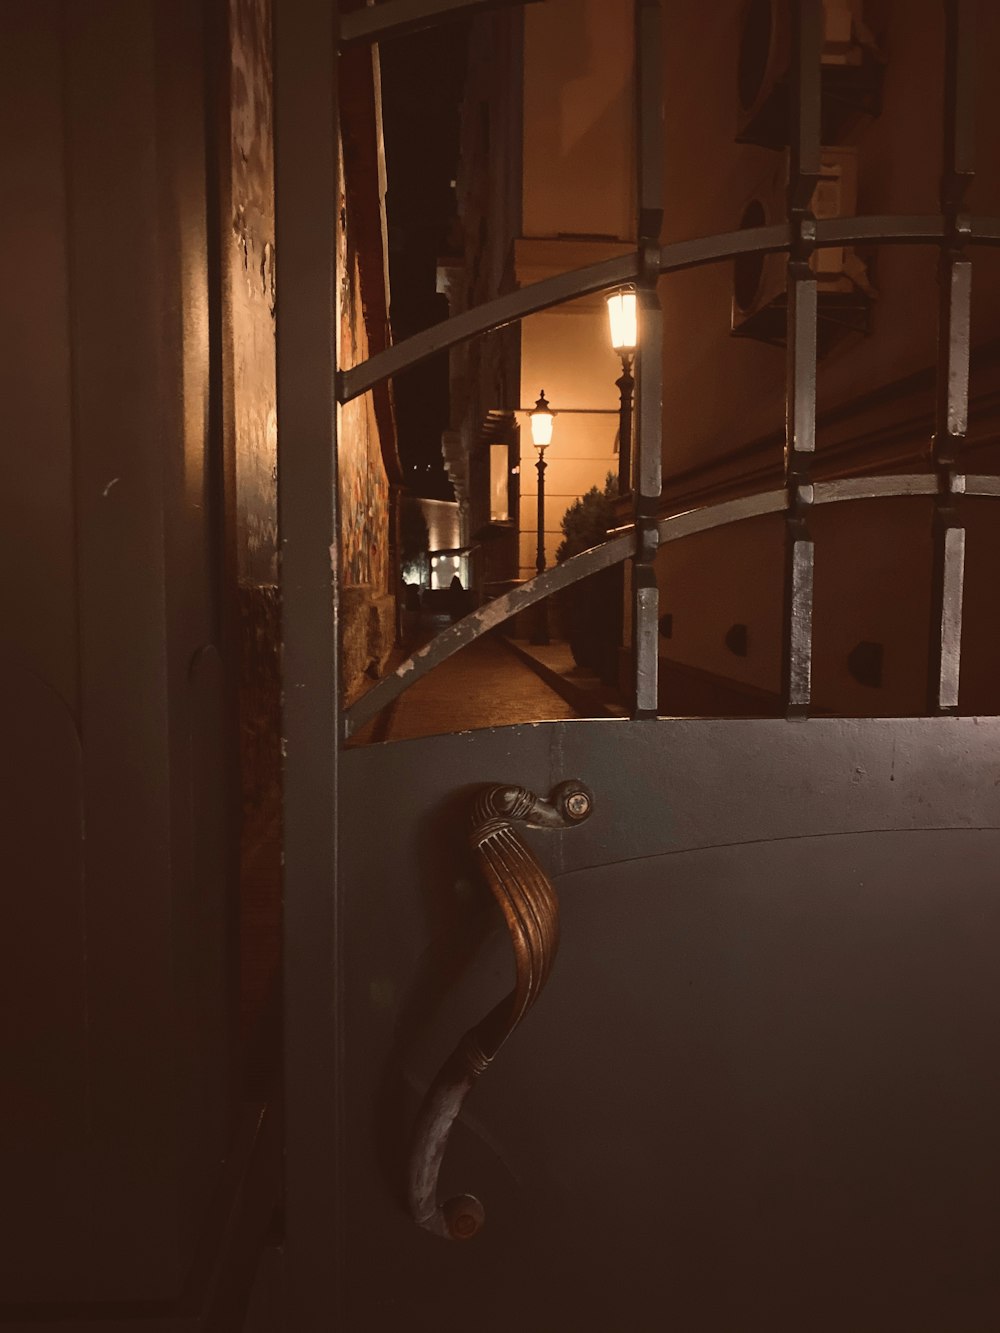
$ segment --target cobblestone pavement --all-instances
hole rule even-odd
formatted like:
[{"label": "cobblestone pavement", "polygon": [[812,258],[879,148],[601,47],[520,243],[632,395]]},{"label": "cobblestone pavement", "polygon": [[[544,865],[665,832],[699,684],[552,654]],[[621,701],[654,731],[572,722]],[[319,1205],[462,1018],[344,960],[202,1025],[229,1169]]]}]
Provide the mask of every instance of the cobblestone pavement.
[{"label": "cobblestone pavement", "polygon": [[364,739],[397,740],[526,722],[574,718],[579,715],[531,669],[520,661],[501,638],[488,637],[478,640],[449,659],[401,696],[386,722],[364,735]]}]

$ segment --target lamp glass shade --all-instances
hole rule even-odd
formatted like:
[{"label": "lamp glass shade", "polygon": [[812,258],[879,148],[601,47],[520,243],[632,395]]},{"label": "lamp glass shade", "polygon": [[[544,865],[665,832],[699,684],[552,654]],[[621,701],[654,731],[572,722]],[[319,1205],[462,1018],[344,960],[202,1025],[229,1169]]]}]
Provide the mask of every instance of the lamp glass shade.
[{"label": "lamp glass shade", "polygon": [[626,290],[613,293],[607,299],[612,348],[617,352],[633,352],[637,344],[637,298],[635,290]]},{"label": "lamp glass shade", "polygon": [[554,414],[550,409],[543,390],[534,408],[529,415],[531,428],[532,441],[536,448],[543,449],[551,443],[553,431]]}]

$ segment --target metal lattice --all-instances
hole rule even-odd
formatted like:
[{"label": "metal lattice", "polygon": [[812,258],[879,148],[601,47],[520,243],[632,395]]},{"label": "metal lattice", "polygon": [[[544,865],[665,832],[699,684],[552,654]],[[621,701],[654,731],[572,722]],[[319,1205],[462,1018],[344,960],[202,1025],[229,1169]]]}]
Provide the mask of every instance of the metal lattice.
[{"label": "metal lattice", "polygon": [[[971,69],[974,13],[971,0],[949,0],[946,54],[945,160],[939,214],[814,218],[810,203],[820,172],[822,2],[802,0],[793,5],[792,137],[787,222],[661,246],[663,153],[662,65],[659,0],[637,0],[636,59],[639,104],[638,243],[633,253],[541,281],[451,318],[340,373],[337,394],[343,404],[444,348],[579,297],[634,282],[639,287],[641,328],[637,383],[638,419],[633,522],[629,530],[516,589],[453,625],[345,712],[343,730],[345,739],[451,654],[553,592],[611,565],[633,560],[635,718],[656,716],[658,689],[657,629],[658,596],[653,564],[658,544],[763,513],[784,512],[786,522],[783,667],[783,702],[789,716],[807,714],[811,701],[814,544],[809,519],[813,506],[827,502],[928,494],[936,497],[929,711],[957,712],[965,538],[956,497],[999,493],[1000,480],[959,474],[956,463],[968,420],[971,278],[968,246],[1000,244],[1000,219],[965,215],[960,209],[972,175],[973,97]],[[786,384],[785,486],[783,492],[770,492],[657,521],[661,481],[662,395],[662,314],[656,286],[662,276],[740,256],[787,252],[789,285]],[[936,244],[941,254],[938,385],[932,474],[816,484],[810,479],[816,439],[817,282],[809,261],[819,248],[860,244]],[[404,23],[404,0],[394,0],[352,21],[364,38],[375,39],[384,24]],[[481,6],[422,2],[419,20]]]}]

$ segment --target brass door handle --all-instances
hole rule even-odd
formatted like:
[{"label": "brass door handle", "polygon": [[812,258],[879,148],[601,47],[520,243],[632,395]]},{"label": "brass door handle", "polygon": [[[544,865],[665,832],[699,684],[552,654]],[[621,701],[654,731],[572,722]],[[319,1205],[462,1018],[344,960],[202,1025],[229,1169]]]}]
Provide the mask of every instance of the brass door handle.
[{"label": "brass door handle", "polygon": [[482,1204],[471,1194],[460,1195],[440,1205],[437,1200],[438,1177],[453,1125],[470,1090],[538,998],[548,979],[558,949],[559,929],[558,900],[554,889],[535,857],[516,832],[517,823],[540,829],[565,829],[585,821],[593,806],[593,795],[583,782],[571,779],[556,786],[547,800],[520,786],[491,786],[482,788],[474,801],[471,841],[490,889],[503,913],[516,957],[515,988],[461,1039],[427,1091],[418,1116],[410,1162],[409,1197],[412,1216],[419,1225],[445,1239],[470,1239],[479,1232],[485,1216]]}]

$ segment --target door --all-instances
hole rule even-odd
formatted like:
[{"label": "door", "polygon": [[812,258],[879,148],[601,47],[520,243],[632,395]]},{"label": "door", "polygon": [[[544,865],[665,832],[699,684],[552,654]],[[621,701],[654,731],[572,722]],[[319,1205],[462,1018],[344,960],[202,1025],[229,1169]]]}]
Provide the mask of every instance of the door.
[{"label": "door", "polygon": [[[348,1329],[645,1329],[977,1329],[995,1297],[998,1155],[993,1127],[1000,1081],[988,1054],[998,1015],[993,936],[1000,919],[996,880],[1000,841],[996,720],[928,718],[554,723],[355,749],[345,763],[344,950]],[[463,1243],[416,1224],[406,1188],[428,1146],[416,1142],[421,1100],[461,1039],[512,988],[512,944],[467,831],[484,775],[543,792],[585,773],[594,807],[578,828],[516,830],[548,873],[560,906],[561,942],[545,991],[469,1094],[449,1139],[436,1192],[439,1203],[472,1193],[486,1212],[480,1233]],[[408,763],[419,763],[420,783],[398,781]]]},{"label": "door", "polygon": [[[1000,914],[995,885],[1000,823],[997,719],[957,717],[964,553],[960,496],[1000,494],[999,479],[958,472],[968,403],[969,244],[1000,241],[996,222],[959,213],[969,171],[968,4],[948,5],[946,164],[939,215],[815,219],[810,208],[820,166],[820,2],[796,4],[788,220],[663,246],[661,16],[656,0],[635,4],[638,151],[637,246],[631,254],[523,288],[348,369],[335,370],[337,216],[334,47],[483,5],[397,0],[336,16],[319,0],[290,0],[276,11],[277,192],[282,288],[278,338],[285,659],[286,810],[287,1326],[449,1330],[832,1330],[988,1329],[996,1323],[999,1163],[993,1127],[1000,1095],[989,1042],[999,1014],[991,942]],[[566,300],[634,283],[640,312],[633,522],[621,533],[465,617],[344,713],[337,709],[335,460],[337,407],[435,351]],[[662,289],[672,273],[734,257],[788,253],[785,484],[704,508],[661,518]],[[941,248],[940,394],[930,467],[916,474],[815,480],[816,248],[919,240]],[[344,750],[357,728],[456,650],[563,585],[630,561],[635,704],[630,719],[549,723]],[[883,719],[811,716],[815,544],[810,519],[818,505],[845,516],[870,500],[927,496],[934,509],[930,716]],[[784,520],[783,711],[777,720],[659,718],[657,547],[770,513]]]}]

